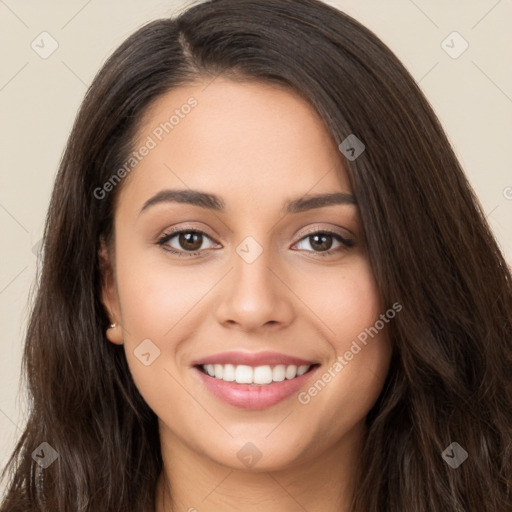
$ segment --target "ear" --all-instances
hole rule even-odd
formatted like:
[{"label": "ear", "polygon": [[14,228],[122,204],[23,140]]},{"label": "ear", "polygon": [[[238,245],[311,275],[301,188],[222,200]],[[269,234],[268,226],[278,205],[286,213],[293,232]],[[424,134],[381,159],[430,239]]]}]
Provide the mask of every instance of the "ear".
[{"label": "ear", "polygon": [[121,324],[121,318],[119,302],[115,283],[113,257],[110,252],[104,239],[101,237],[100,246],[98,253],[99,268],[101,279],[101,301],[107,313],[110,323],[116,326],[107,328],[106,335],[110,342],[120,345],[123,344],[123,332]]}]

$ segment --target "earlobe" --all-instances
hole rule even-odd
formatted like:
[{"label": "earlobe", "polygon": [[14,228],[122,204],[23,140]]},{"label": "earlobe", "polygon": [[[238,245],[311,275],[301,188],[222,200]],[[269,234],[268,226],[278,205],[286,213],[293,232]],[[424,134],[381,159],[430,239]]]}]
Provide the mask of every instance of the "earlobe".
[{"label": "earlobe", "polygon": [[122,330],[122,326],[116,323],[112,323],[106,332],[107,339],[111,342],[115,344],[121,345],[124,342]]},{"label": "earlobe", "polygon": [[100,243],[100,248],[98,252],[98,258],[99,270],[101,278],[101,300],[111,324],[106,331],[106,336],[109,341],[116,344],[123,344],[123,329],[119,322],[121,316],[120,311],[115,283],[113,267],[110,254],[105,241],[102,237]]}]

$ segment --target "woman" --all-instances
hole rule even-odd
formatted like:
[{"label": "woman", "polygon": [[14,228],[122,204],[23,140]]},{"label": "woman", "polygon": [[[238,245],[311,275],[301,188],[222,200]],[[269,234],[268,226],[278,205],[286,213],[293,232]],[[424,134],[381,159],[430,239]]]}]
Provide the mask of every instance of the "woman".
[{"label": "woman", "polygon": [[512,501],[511,276],[474,195],[435,116],[413,79],[384,44],[352,18],[316,0],[216,0],[192,7],[176,19],[155,21],[138,30],[113,54],[93,82],[78,115],[56,180],[45,231],[43,271],[27,335],[24,361],[33,408],[25,430],[8,465],[11,477],[1,511],[256,511],[491,511],[506,512]]}]

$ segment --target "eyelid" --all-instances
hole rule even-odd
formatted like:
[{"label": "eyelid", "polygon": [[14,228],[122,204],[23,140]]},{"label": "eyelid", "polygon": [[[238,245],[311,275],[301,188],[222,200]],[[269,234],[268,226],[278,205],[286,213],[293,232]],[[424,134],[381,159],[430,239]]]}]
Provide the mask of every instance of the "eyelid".
[{"label": "eyelid", "polygon": [[196,226],[188,225],[179,225],[181,226],[168,228],[164,230],[161,234],[157,236],[157,241],[167,236],[174,234],[179,234],[183,232],[194,232],[199,233],[205,235],[214,240],[215,238],[208,233],[204,228],[200,228]]},{"label": "eyelid", "polygon": [[338,226],[334,227],[323,227],[326,225],[320,225],[320,224],[309,228],[305,231],[297,235],[301,239],[308,235],[318,233],[318,232],[331,234],[339,236],[345,240],[349,240],[346,235],[339,232],[343,229],[346,231],[353,237],[355,238],[355,234],[347,228],[341,228]]}]

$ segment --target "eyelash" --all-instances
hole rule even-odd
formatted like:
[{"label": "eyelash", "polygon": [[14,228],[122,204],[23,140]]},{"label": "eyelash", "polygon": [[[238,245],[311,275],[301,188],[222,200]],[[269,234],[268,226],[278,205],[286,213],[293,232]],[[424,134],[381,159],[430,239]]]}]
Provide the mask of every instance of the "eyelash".
[{"label": "eyelash", "polygon": [[[355,245],[355,241],[344,237],[338,233],[328,230],[317,230],[305,234],[297,243],[312,236],[321,234],[326,235],[331,235],[342,244],[340,247],[334,249],[330,249],[326,251],[311,251],[307,250],[307,252],[312,252],[321,257],[326,257],[331,256],[335,253],[341,252],[347,250]],[[195,229],[182,229],[165,233],[160,237],[156,243],[166,251],[170,252],[176,255],[188,257],[197,256],[201,255],[202,251],[190,252],[192,251],[180,251],[170,247],[164,247],[164,245],[176,236],[184,233],[193,234],[199,234],[211,239],[205,232],[194,228]]]}]

